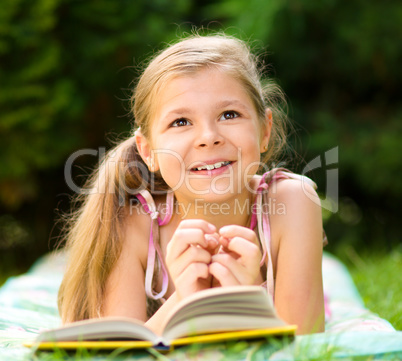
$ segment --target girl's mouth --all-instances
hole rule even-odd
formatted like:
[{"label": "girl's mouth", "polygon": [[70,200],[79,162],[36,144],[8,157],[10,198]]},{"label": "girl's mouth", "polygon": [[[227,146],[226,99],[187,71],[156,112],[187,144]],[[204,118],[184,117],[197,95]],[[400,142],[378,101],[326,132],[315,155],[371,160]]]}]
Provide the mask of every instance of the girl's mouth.
[{"label": "girl's mouth", "polygon": [[218,162],[214,164],[210,164],[197,167],[190,169],[193,171],[210,170],[221,168],[221,167],[226,166],[232,163],[233,162],[228,161],[224,161],[222,162]]},{"label": "girl's mouth", "polygon": [[213,164],[209,164],[201,165],[197,167],[191,168],[191,172],[196,172],[200,174],[210,174],[212,171],[217,170],[222,170],[233,163],[232,161],[221,161]]}]

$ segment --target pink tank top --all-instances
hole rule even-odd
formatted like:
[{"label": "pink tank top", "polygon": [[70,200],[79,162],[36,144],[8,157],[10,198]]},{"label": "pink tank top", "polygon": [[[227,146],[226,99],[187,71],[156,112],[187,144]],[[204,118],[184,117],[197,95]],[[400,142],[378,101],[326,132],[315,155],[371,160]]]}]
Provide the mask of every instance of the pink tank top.
[{"label": "pink tank top", "polygon": [[[167,199],[166,203],[167,209],[164,219],[160,218],[152,196],[147,190],[142,190],[136,196],[141,203],[145,211],[150,215],[152,220],[150,232],[148,256],[145,278],[145,289],[147,297],[154,300],[161,300],[166,293],[168,286],[168,274],[159,244],[159,226],[167,225],[172,216],[174,197],[172,192],[167,193]],[[262,175],[252,209],[252,213],[250,225],[250,229],[255,229],[258,234],[263,252],[263,257],[261,261],[261,266],[266,262],[267,267],[266,282],[263,283],[273,300],[274,292],[274,278],[271,253],[271,239],[269,217],[268,213],[263,211],[263,205],[268,203],[268,188],[277,181],[284,179],[297,179],[310,185],[316,189],[316,185],[312,180],[307,177],[295,174],[283,168],[276,168]],[[157,272],[159,266],[163,276],[161,292],[156,292],[153,287],[155,275]],[[324,234],[324,245],[326,242],[326,238]]]}]

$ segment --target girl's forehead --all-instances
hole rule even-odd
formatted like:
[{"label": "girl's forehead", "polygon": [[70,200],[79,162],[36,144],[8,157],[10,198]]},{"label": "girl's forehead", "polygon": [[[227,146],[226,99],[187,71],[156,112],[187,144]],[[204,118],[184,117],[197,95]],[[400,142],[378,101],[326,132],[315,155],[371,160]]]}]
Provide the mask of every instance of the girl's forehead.
[{"label": "girl's forehead", "polygon": [[209,103],[219,103],[223,99],[226,101],[231,100],[253,107],[253,103],[243,83],[235,76],[219,68],[213,67],[203,67],[201,69],[187,73],[173,74],[165,79],[160,85],[155,95],[155,101],[153,104],[155,115],[170,106],[174,106],[178,103],[194,100],[186,105],[188,107],[197,106],[199,101],[207,99]]}]

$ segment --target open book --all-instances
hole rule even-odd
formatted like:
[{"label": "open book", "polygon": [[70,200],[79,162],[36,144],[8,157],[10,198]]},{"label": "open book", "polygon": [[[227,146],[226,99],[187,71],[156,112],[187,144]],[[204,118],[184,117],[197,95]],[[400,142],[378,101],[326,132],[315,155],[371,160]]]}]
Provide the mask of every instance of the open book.
[{"label": "open book", "polygon": [[122,347],[135,348],[155,347],[160,348],[166,348],[193,343],[204,343],[251,338],[261,338],[270,336],[287,335],[291,336],[295,334],[296,326],[288,325],[277,316],[270,298],[267,294],[266,290],[258,286],[235,286],[208,289],[194,294],[179,303],[164,321],[162,337],[157,335],[149,329],[140,321],[128,318],[112,317],[93,319],[75,322],[59,328],[40,333],[35,342],[26,346],[36,346],[40,349],[67,348],[75,348],[80,347],[101,349]]}]

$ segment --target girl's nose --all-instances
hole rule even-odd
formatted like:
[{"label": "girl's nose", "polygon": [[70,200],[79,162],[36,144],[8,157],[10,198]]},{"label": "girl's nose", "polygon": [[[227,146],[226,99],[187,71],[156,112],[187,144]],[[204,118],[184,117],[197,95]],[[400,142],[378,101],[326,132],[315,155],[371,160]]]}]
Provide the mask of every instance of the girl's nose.
[{"label": "girl's nose", "polygon": [[222,144],[224,141],[224,139],[216,125],[206,125],[200,129],[196,142],[197,147],[201,147],[202,148],[214,146]]}]

